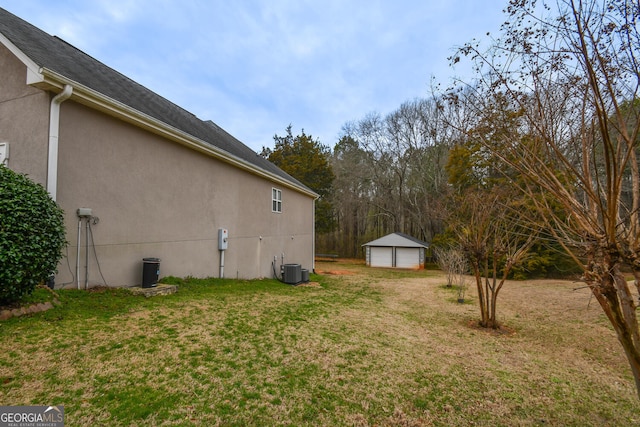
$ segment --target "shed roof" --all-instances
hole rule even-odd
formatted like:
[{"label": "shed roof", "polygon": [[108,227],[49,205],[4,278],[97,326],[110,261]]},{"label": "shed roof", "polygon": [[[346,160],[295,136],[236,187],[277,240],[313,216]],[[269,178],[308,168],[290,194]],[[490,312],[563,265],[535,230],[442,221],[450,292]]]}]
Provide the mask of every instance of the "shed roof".
[{"label": "shed roof", "polygon": [[403,233],[395,232],[382,237],[373,241],[363,244],[362,246],[390,247],[413,247],[417,248],[419,247],[428,248],[429,244],[418,239]]},{"label": "shed roof", "polygon": [[[74,90],[78,87],[90,90],[111,101],[116,107],[121,106],[142,113],[139,117],[166,124],[169,130],[176,129],[178,136],[184,133],[196,140],[212,147],[219,157],[251,170],[262,171],[261,175],[265,175],[277,178],[310,195],[316,194],[303,184],[261,156],[211,121],[203,121],[191,113],[88,55],[60,38],[52,36],[0,7],[0,42],[14,52],[27,66],[32,77],[41,78],[43,82],[48,79],[70,82]],[[148,128],[157,130],[152,123]],[[55,85],[47,88],[55,89]]]}]

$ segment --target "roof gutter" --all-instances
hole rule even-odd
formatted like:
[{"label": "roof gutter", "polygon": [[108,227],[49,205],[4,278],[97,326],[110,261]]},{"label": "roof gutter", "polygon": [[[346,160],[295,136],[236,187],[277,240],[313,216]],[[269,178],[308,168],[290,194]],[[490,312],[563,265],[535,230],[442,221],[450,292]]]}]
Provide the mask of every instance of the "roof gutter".
[{"label": "roof gutter", "polygon": [[65,101],[70,98],[73,92],[73,87],[67,83],[61,92],[54,96],[51,101],[49,123],[48,165],[47,172],[47,190],[54,201],[56,201],[57,191],[58,154],[58,148],[60,112],[61,104]]},{"label": "roof gutter", "polygon": [[74,100],[143,128],[149,131],[174,141],[261,177],[267,179],[316,199],[320,196],[308,188],[297,185],[279,176],[258,167],[242,159],[155,118],[130,107],[125,104],[104,95],[79,83],[69,79],[58,73],[43,67],[38,72],[44,78],[33,85],[44,88],[73,86],[75,88],[73,92]]}]

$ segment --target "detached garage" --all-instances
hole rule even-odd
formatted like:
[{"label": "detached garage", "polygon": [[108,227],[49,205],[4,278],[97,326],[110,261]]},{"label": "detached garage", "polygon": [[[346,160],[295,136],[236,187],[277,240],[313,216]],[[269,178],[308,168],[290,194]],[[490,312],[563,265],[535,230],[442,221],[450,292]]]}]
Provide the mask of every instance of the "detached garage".
[{"label": "detached garage", "polygon": [[425,258],[425,251],[428,247],[428,244],[424,242],[405,234],[396,232],[362,245],[366,251],[366,265],[373,267],[383,267],[398,268],[417,269],[424,268]]}]

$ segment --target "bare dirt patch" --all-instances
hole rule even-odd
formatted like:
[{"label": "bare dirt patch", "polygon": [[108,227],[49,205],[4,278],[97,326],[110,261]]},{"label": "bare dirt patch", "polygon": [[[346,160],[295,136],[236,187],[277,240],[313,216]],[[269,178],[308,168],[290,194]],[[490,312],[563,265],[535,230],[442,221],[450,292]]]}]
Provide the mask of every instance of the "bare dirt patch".
[{"label": "bare dirt patch", "polygon": [[507,327],[509,326],[499,325],[496,329],[483,327],[478,320],[470,320],[466,322],[466,326],[471,329],[484,333],[490,334],[496,336],[512,336],[516,334],[516,331],[512,328]]},{"label": "bare dirt patch", "polygon": [[106,286],[95,286],[93,287],[92,287],[87,290],[88,292],[97,293],[103,293],[108,292],[113,290],[114,289]]},{"label": "bare dirt patch", "polygon": [[352,275],[356,274],[355,272],[347,270],[316,270],[317,274],[326,275]]},{"label": "bare dirt patch", "polygon": [[301,287],[310,287],[317,288],[321,287],[321,284],[319,282],[309,281],[311,282],[303,283],[302,283],[296,286]]}]

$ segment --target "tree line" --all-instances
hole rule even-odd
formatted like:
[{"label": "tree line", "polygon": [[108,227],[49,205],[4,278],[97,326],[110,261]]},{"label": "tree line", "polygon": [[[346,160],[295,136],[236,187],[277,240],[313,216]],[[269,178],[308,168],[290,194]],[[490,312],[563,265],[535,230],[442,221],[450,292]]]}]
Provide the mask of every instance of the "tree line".
[{"label": "tree line", "polygon": [[510,0],[504,10],[506,19],[498,35],[488,35],[485,42],[475,40],[459,48],[449,60],[470,62],[476,74],[468,81],[454,81],[449,88],[435,90],[430,97],[408,101],[386,116],[375,113],[344,125],[336,147],[322,151],[334,180],[321,197],[330,226],[317,235],[318,250],[359,257],[361,243],[397,230],[463,254],[475,278],[483,326],[497,327],[496,308],[499,293],[509,274],[568,265],[578,270],[580,279],[586,284],[612,324],[628,360],[640,395],[640,335],[636,313],[640,288],[640,86],[640,3],[629,0]]},{"label": "tree line", "polygon": [[[371,113],[361,120],[347,123],[343,127],[339,141],[332,149],[321,144],[303,131],[301,135],[293,136],[291,126],[287,127],[285,136],[274,136],[275,149],[263,148],[262,155],[287,171],[320,194],[317,204],[323,208],[316,211],[317,251],[337,254],[347,257],[362,257],[361,244],[391,232],[400,231],[430,242],[435,236],[444,231],[444,216],[446,197],[450,190],[446,169],[448,154],[454,140],[449,133],[454,130],[443,121],[441,109],[433,99],[416,99],[404,103],[395,111],[383,117],[377,113]],[[322,159],[302,173],[290,164],[310,164],[313,157]]]}]

